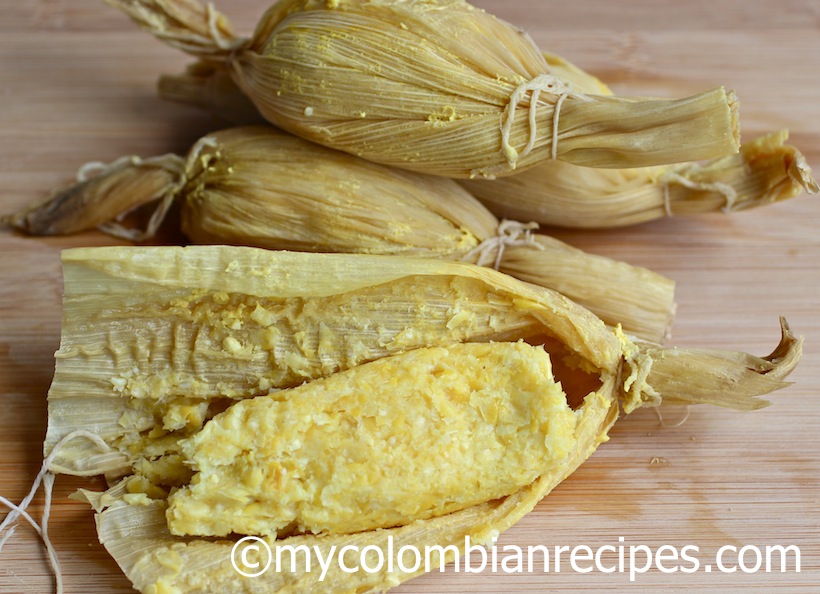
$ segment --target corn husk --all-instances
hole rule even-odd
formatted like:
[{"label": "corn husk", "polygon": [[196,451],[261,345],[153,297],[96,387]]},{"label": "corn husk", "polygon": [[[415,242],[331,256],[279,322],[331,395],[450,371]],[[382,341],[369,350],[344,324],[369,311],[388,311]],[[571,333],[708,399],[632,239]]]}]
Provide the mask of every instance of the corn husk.
[{"label": "corn husk", "polygon": [[[484,183],[466,180],[463,184],[497,216],[537,221],[546,225],[576,228],[609,228],[639,224],[666,217],[718,212],[728,213],[763,206],[798,196],[804,192],[817,193],[820,189],[805,158],[796,147],[786,144],[789,135],[786,129],[743,144],[739,153],[703,163],[687,163],[674,166],[609,170],[580,167],[564,161],[549,161],[515,176]],[[557,56],[546,55],[546,60],[575,88],[584,92],[611,95],[611,90],[599,79]],[[236,116],[254,117],[250,109],[246,106],[235,112]],[[221,92],[225,97],[240,94],[224,84]]]},{"label": "corn husk", "polygon": [[714,212],[729,213],[764,206],[799,196],[804,192],[817,193],[818,186],[804,157],[796,148],[785,143],[789,132],[780,131],[744,144],[738,154],[700,164],[694,163],[679,166],[615,170],[593,169],[560,162],[549,162],[515,176],[492,181],[465,181],[464,186],[498,216],[514,218],[521,217],[548,225],[575,228],[607,228],[634,225],[662,218]]},{"label": "corn husk", "polygon": [[[514,176],[503,177],[490,183],[485,180],[463,181],[463,185],[498,217],[516,220],[536,221],[545,225],[573,228],[608,228],[634,225],[666,217],[718,212],[728,213],[764,206],[799,196],[804,192],[812,194],[818,192],[818,185],[805,158],[797,148],[787,144],[788,131],[782,130],[743,144],[739,154],[699,163],[628,169],[600,169],[578,166],[562,161],[548,161]],[[180,75],[162,77],[159,89],[164,98],[198,106],[237,124],[258,122],[261,117],[258,111],[233,82],[226,69],[198,61]],[[603,82],[558,56],[545,54],[545,59],[552,71],[581,92],[606,95],[612,93]]]},{"label": "corn husk", "polygon": [[[227,66],[209,61],[200,60],[189,64],[183,73],[175,75],[161,75],[158,82],[158,93],[161,98],[194,106],[207,111],[215,117],[235,126],[256,125],[265,121],[257,108],[235,83]],[[571,84],[573,89],[584,93],[596,95],[613,95],[611,89],[596,77],[586,72],[560,56],[543,51],[543,57],[552,73]]]},{"label": "corn husk", "polygon": [[628,167],[667,164],[727,155],[738,151],[737,106],[735,96],[721,88],[679,100],[621,98],[577,92],[551,71],[544,57],[528,36],[462,0],[433,0],[425,2],[341,0],[330,3],[313,0],[285,0],[272,6],[260,21],[251,40],[233,37],[223,16],[187,0],[139,1],[108,0],[160,39],[198,57],[227,63],[234,80],[267,120],[309,140],[388,165],[455,178],[497,177],[552,159],[599,167]]},{"label": "corn husk", "polygon": [[[204,421],[230,414],[237,402],[258,396],[288,402],[308,390],[321,390],[314,382],[289,391],[304,380],[347,381],[343,374],[354,374],[360,382],[383,383],[369,363],[405,365],[410,374],[418,357],[452,362],[467,377],[479,374],[472,364],[442,352],[477,343],[527,341],[545,348],[552,365],[530,373],[552,374],[546,380],[555,390],[557,380],[574,415],[574,429],[561,432],[567,455],[556,455],[533,482],[510,494],[400,526],[345,534],[299,534],[269,541],[272,547],[317,546],[326,555],[334,545],[384,546],[391,535],[397,552],[403,544],[451,546],[463,551],[465,535],[484,543],[512,525],[604,442],[622,401],[627,411],[669,397],[673,403],[709,403],[751,410],[765,404],[757,397],[780,388],[799,359],[801,345],[784,324],[781,344],[767,359],[739,353],[673,349],[632,341],[557,293],[520,282],[493,270],[462,263],[398,257],[278,252],[248,248],[211,247],[89,248],[64,251],[65,291],[61,343],[49,399],[49,423],[45,451],[80,427],[102,437],[112,450],[102,453],[96,444],[69,440],[57,454],[51,471],[72,474],[107,474],[113,485],[107,493],[82,493],[96,508],[99,537],[137,589],[143,592],[243,591],[245,584],[230,564],[232,541],[170,535],[166,523],[167,493],[190,482],[184,441],[200,434]],[[252,582],[267,591],[345,592],[361,588],[385,589],[420,572],[345,573],[333,566],[322,582],[297,555],[293,566],[266,573]],[[514,373],[514,381],[527,382],[527,373]],[[481,355],[482,364],[492,364],[493,358]],[[237,428],[241,436],[252,428]]]},{"label": "corn husk", "polygon": [[[119,236],[140,240],[153,233],[173,199],[182,202],[182,229],[194,243],[243,245],[302,251],[407,255],[467,261],[493,267],[529,282],[555,289],[588,308],[612,326],[620,324],[630,334],[656,342],[665,336],[674,314],[674,282],[649,270],[578,250],[550,237],[532,234],[531,226],[499,221],[455,181],[388,168],[316,145],[269,127],[243,127],[214,133],[197,142],[186,158],[172,155],[145,160],[134,157],[119,160],[95,176],[59,189],[43,202],[22,211],[8,220],[13,226],[34,234],[72,233],[97,226]],[[145,235],[115,223],[118,216],[152,200],[160,203]]]}]

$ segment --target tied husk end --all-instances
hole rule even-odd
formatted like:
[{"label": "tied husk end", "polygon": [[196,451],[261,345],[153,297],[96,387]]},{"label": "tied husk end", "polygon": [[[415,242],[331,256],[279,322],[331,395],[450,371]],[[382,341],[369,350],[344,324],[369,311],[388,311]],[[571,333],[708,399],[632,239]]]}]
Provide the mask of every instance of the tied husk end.
[{"label": "tied husk end", "polygon": [[785,318],[781,318],[781,339],[775,350],[768,356],[758,357],[742,352],[718,351],[699,349],[667,349],[644,343],[637,343],[641,355],[648,355],[651,360],[651,367],[646,377],[644,391],[648,393],[654,392],[660,395],[660,403],[672,405],[707,404],[745,411],[757,410],[769,406],[770,402],[759,397],[790,386],[784,379],[795,369],[802,356],[803,339],[794,336]]},{"label": "tied husk end", "polygon": [[220,62],[227,60],[236,49],[247,43],[246,39],[236,36],[229,20],[209,3],[203,5],[195,0],[104,0],[108,5],[125,13],[141,28],[171,46],[198,58]]},{"label": "tied husk end", "polygon": [[[170,154],[145,160],[132,156],[123,157],[109,164],[91,162],[81,168],[75,181],[56,189],[44,199],[0,220],[6,226],[34,236],[67,235],[98,228],[118,237],[131,240],[141,240],[153,234],[184,181],[184,161],[178,156]],[[149,223],[150,233],[142,233],[126,228],[118,223],[134,210],[161,199],[160,205]]]}]

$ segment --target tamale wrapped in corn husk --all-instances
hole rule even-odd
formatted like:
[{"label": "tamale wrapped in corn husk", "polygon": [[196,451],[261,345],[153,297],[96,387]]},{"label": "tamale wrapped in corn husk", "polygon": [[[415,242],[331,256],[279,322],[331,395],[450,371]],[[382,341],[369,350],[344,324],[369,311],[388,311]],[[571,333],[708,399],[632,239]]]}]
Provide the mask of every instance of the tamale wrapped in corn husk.
[{"label": "tamale wrapped in corn husk", "polygon": [[648,166],[719,157],[738,151],[737,103],[734,95],[720,88],[680,100],[620,98],[578,92],[553,72],[529,36],[462,0],[430,0],[421,2],[398,0],[283,0],[273,5],[261,19],[251,39],[237,38],[223,16],[190,0],[107,0],[163,41],[210,62],[226,62],[233,79],[268,121],[307,139],[384,164],[454,178],[497,177],[552,159],[596,167]]},{"label": "tamale wrapped in corn husk", "polygon": [[[621,169],[602,169],[579,166],[563,161],[547,161],[519,174],[494,180],[467,180],[461,183],[497,216],[509,219],[535,221],[546,225],[573,228],[613,228],[643,223],[665,217],[717,212],[733,212],[767,205],[799,196],[804,192],[818,193],[818,185],[805,158],[797,148],[787,144],[788,131],[782,130],[742,144],[739,154],[711,160],[705,163],[687,163],[669,167],[664,166]],[[227,70],[207,63],[196,62],[182,75],[162,77],[159,91],[163,97],[199,106],[238,124],[258,122],[262,116],[231,80]],[[555,74],[571,83],[573,88],[587,93],[611,94],[609,88],[601,81],[558,56],[545,54],[545,59]]]},{"label": "tamale wrapped in corn husk", "polygon": [[785,143],[789,133],[780,131],[741,145],[740,153],[701,164],[693,163],[677,166],[617,170],[593,169],[556,161],[542,164],[519,175],[492,181],[464,181],[464,186],[496,215],[511,218],[520,217],[549,225],[574,228],[606,228],[628,226],[666,217],[714,212],[733,212],[763,206],[798,196],[805,192],[815,194],[819,188],[803,155],[794,147]]},{"label": "tamale wrapped in corn husk", "polygon": [[[805,192],[813,194],[820,190],[805,158],[798,149],[786,143],[789,135],[786,129],[743,143],[739,153],[701,163],[627,169],[600,169],[578,166],[562,161],[548,161],[518,175],[491,181],[464,181],[464,185],[497,216],[512,218],[521,217],[548,225],[575,228],[606,228],[628,226],[667,217],[714,212],[733,212],[763,206],[795,197]],[[585,92],[612,95],[611,90],[597,78],[556,56],[545,56],[551,66],[576,88]],[[234,117],[255,117],[228,84],[223,84],[220,96],[236,96]]]},{"label": "tamale wrapped in corn husk", "polygon": [[178,454],[178,440],[198,431],[204,422],[235,400],[290,387],[368,362],[418,348],[466,342],[503,341],[548,334],[558,341],[562,355],[580,358],[573,365],[616,374],[621,360],[620,340],[588,311],[556,293],[519,282],[493,270],[460,263],[381,256],[303,254],[221,246],[184,247],[74,249],[64,252],[65,290],[63,336],[50,397],[52,422],[47,441],[51,446],[75,429],[89,426],[115,447],[118,452],[84,458],[79,468],[69,448],[55,465],[66,472],[121,473],[131,470],[136,460]]},{"label": "tamale wrapped in corn husk", "polygon": [[34,234],[70,233],[96,227],[135,240],[145,236],[116,224],[115,219],[141,204],[160,199],[160,205],[148,227],[152,234],[172,200],[181,200],[183,231],[195,243],[245,245],[286,250],[409,255],[468,261],[494,267],[526,281],[555,289],[586,307],[612,326],[620,324],[630,334],[657,342],[664,337],[674,313],[674,282],[649,270],[580,251],[550,237],[532,234],[532,226],[497,220],[486,208],[452,180],[389,168],[319,146],[268,126],[234,128],[208,135],[195,144],[186,158],[170,155],[144,160],[135,157],[120,159],[91,178],[84,172],[78,182],[59,189],[45,200],[7,219],[13,226]]},{"label": "tamale wrapped in corn husk", "polygon": [[[64,444],[51,468],[56,472],[125,476],[106,493],[82,493],[96,507],[99,538],[141,592],[243,591],[247,585],[230,562],[234,541],[190,536],[191,532],[264,534],[273,550],[304,545],[328,554],[342,546],[379,546],[391,557],[405,545],[441,547],[436,561],[463,550],[465,536],[484,543],[516,522],[606,440],[621,400],[628,411],[645,404],[706,402],[750,410],[765,404],[756,397],[778,389],[799,360],[801,344],[784,325],[781,345],[766,359],[740,353],[671,349],[632,341],[562,296],[489,269],[462,263],[399,257],[278,252],[226,246],[138,248],[134,247],[76,249],[63,252],[65,287],[62,337],[51,391],[46,451],[81,426],[104,438],[110,452],[79,439]],[[326,574],[307,571],[305,558],[290,550],[283,567],[253,579],[254,587],[269,591],[347,592],[391,588],[424,569],[347,573],[334,563]],[[305,491],[326,487],[327,507],[304,504],[256,519],[253,498],[269,491],[284,509]],[[361,492],[345,488],[345,477],[380,468],[387,476],[362,477]],[[377,464],[384,452],[394,448],[414,461]],[[401,480],[405,472],[437,475],[433,482]],[[198,517],[215,525],[198,531],[185,522]],[[303,464],[316,465],[307,479],[293,475]],[[452,461],[433,455],[451,443]],[[238,506],[233,514],[219,515],[222,505]],[[355,503],[363,513],[340,511]],[[196,510],[214,509],[209,520]]]}]

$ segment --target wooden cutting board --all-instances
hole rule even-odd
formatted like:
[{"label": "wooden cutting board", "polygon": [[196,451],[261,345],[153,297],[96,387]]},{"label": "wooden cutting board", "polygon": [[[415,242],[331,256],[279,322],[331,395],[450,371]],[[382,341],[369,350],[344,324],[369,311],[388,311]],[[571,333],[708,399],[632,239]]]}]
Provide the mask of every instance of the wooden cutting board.
[{"label": "wooden cutting board", "polygon": [[[796,331],[806,337],[804,361],[793,377],[795,385],[775,396],[771,408],[751,414],[696,408],[683,426],[665,429],[651,412],[639,412],[619,423],[596,455],[500,540],[499,545],[589,546],[620,545],[695,545],[704,566],[723,545],[798,545],[802,553],[802,573],[649,573],[630,581],[629,575],[563,571],[517,575],[436,573],[411,581],[395,591],[405,593],[574,591],[820,592],[820,248],[816,199],[803,198],[754,212],[668,220],[632,229],[598,232],[555,232],[561,238],[581,248],[652,268],[677,280],[679,309],[671,344],[768,353],[778,340],[778,315],[786,315]],[[157,100],[154,90],[157,74],[179,72],[188,60],[137,30],[128,20],[97,0],[3,0],[0,21],[0,212],[7,213],[39,198],[89,160],[109,160],[124,154],[151,155],[186,149],[192,141],[221,124],[201,112]],[[525,27],[541,46],[564,56],[603,78],[620,93],[680,96],[722,84],[739,92],[745,139],[786,126],[810,162],[820,166],[820,2],[809,0],[578,1],[564,2],[483,0],[475,3]],[[0,449],[0,494],[20,502],[40,467],[46,420],[46,397],[59,338],[61,280],[58,253],[67,246],[116,244],[101,234],[40,240],[0,233]],[[66,498],[78,487],[102,487],[100,480],[58,478],[50,530],[62,562],[66,592],[127,592],[131,587],[97,541],[90,509]],[[0,555],[0,592],[40,593],[54,590],[42,547],[32,529],[22,525]],[[240,31],[250,31],[266,2],[237,0],[221,3]],[[39,495],[31,509],[38,517],[43,503]]]}]

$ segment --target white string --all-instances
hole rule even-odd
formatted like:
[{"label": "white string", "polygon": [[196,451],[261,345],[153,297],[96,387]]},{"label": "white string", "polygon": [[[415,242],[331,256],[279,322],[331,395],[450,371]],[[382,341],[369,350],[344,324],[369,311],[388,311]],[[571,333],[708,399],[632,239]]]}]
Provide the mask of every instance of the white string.
[{"label": "white string", "polygon": [[76,182],[83,183],[99,176],[130,166],[138,166],[142,161],[138,156],[132,155],[126,155],[110,163],[106,163],[98,161],[94,161],[86,163],[79,168],[76,174]]},{"label": "white string", "polygon": [[[177,176],[177,181],[164,189],[162,194],[155,197],[160,199],[144,230],[130,228],[120,223],[132,210],[121,212],[115,220],[99,225],[98,229],[110,235],[133,242],[140,242],[154,237],[165,218],[178,194],[184,187],[191,175],[198,160],[203,159],[202,152],[206,147],[217,149],[218,143],[214,137],[207,136],[199,139],[192,147],[186,160],[175,154],[168,154],[143,160],[136,156],[123,157],[107,165],[97,162],[88,163],[81,168],[77,175],[78,181],[83,182],[94,176],[109,174],[120,168],[130,166],[155,166],[163,168]],[[204,161],[200,164],[205,165]]]},{"label": "white string", "polygon": [[[21,516],[32,526],[41,538],[46,548],[50,564],[55,577],[57,594],[62,594],[63,590],[62,575],[57,555],[48,533],[48,521],[50,517],[51,505],[55,475],[49,470],[53,462],[67,443],[79,437],[89,439],[106,452],[111,450],[110,446],[98,435],[85,430],[77,430],[63,437],[44,460],[40,470],[36,477],[28,494],[18,506],[14,504],[4,497],[0,497],[0,503],[7,507],[11,510],[0,525],[0,552],[5,544],[13,534],[16,528],[15,523]],[[39,524],[28,514],[27,509],[36,495],[41,483],[44,488],[44,505],[41,520]]]},{"label": "white string", "polygon": [[665,422],[658,406],[653,409],[659,421],[659,425],[665,428],[676,428],[680,427],[685,424],[688,420],[691,412],[691,408],[688,404],[685,408],[685,414],[683,418],[678,422],[674,424],[670,425]]},{"label": "white string", "polygon": [[199,139],[192,147],[189,151],[187,159],[185,163],[184,170],[188,176],[190,175],[199,159],[202,166],[206,164],[204,160],[206,158],[201,154],[205,148],[209,148],[218,149],[218,143],[216,138],[211,136],[206,136]]},{"label": "white string", "polygon": [[662,177],[666,215],[670,217],[673,216],[670,189],[670,183],[676,183],[689,189],[697,191],[714,192],[723,195],[726,202],[722,210],[725,214],[733,211],[738,199],[737,191],[730,185],[720,182],[697,182],[685,177],[686,169],[678,170],[670,169]]},{"label": "white string", "polygon": [[538,223],[533,222],[526,224],[515,221],[504,220],[499,224],[497,235],[484,241],[464,256],[463,261],[475,263],[480,266],[486,266],[491,262],[497,271],[500,267],[506,247],[527,246],[544,251],[544,246],[538,243],[532,232],[539,227]]},{"label": "white string", "polygon": [[668,181],[663,181],[662,183],[664,202],[664,206],[665,214],[667,218],[672,218],[675,216],[673,211],[671,198],[670,185]]},{"label": "white string", "polygon": [[218,48],[224,50],[232,50],[243,43],[244,39],[232,39],[224,35],[219,27],[218,20],[222,15],[214,8],[213,3],[209,2],[205,5],[210,37]]},{"label": "white string", "polygon": [[558,135],[559,123],[559,119],[561,108],[568,96],[565,92],[558,97],[554,111],[553,120],[553,125],[551,151],[551,160],[557,160]]},{"label": "white string", "polygon": [[[584,100],[589,100],[585,95],[572,91],[569,84],[551,74],[541,74],[532,79],[521,84],[513,91],[503,114],[501,130],[502,149],[509,166],[514,169],[518,160],[530,154],[535,147],[537,140],[537,112],[541,92],[545,91],[555,96],[556,100],[553,112],[551,156],[553,160],[557,159],[558,133],[560,113],[564,101],[569,97]],[[524,100],[528,93],[530,94],[529,109],[529,134],[528,143],[520,153],[510,144],[510,137],[519,104]]]}]

